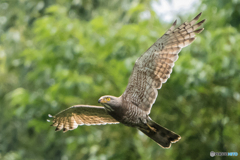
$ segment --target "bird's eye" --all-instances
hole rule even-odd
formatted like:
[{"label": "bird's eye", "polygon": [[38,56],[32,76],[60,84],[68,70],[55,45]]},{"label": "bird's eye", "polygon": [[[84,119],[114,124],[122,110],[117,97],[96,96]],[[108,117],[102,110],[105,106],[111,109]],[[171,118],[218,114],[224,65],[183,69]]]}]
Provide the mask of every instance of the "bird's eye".
[{"label": "bird's eye", "polygon": [[107,101],[111,101],[110,100],[109,96],[108,98],[106,98]]}]

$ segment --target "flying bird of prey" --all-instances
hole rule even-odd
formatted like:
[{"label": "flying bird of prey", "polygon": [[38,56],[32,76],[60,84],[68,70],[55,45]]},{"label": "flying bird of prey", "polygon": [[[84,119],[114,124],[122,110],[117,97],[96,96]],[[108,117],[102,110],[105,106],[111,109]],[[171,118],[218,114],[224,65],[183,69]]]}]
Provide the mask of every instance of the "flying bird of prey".
[{"label": "flying bird of prey", "polygon": [[98,101],[103,107],[99,106],[81,105],[76,105],[66,109],[53,116],[49,115],[52,119],[53,124],[51,125],[56,127],[55,131],[63,130],[63,132],[75,129],[80,125],[95,125],[116,124],[121,123],[127,126],[134,127],[138,129],[152,139],[159,145],[164,148],[170,148],[171,144],[180,140],[181,136],[161,126],[152,120],[149,116],[152,106],[157,98],[158,92],[157,90],[161,88],[163,82],[164,84],[170,76],[174,63],[178,58],[178,54],[182,48],[192,43],[195,39],[195,34],[202,32],[204,28],[197,29],[204,23],[205,19],[197,23],[196,23],[201,15],[200,12],[192,21],[184,23],[177,28],[175,28],[176,24],[176,20],[167,32],[160,38],[143,54],[136,61],[125,92],[119,97],[110,96],[110,95],[100,97]]}]

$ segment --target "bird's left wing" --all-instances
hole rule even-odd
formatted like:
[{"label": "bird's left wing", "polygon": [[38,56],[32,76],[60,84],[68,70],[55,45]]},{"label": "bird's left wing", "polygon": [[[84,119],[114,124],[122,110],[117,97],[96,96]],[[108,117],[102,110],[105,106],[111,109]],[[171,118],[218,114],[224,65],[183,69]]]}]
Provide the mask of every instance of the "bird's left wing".
[{"label": "bird's left wing", "polygon": [[165,83],[170,76],[174,63],[178,58],[178,54],[182,48],[192,43],[195,39],[195,34],[201,32],[204,28],[198,29],[205,20],[200,21],[199,23],[196,23],[202,13],[199,13],[191,22],[186,22],[181,25],[177,28],[175,28],[176,24],[176,20],[173,24],[168,31],[151,46],[141,57],[137,59],[127,87],[125,91],[122,96],[124,104],[124,101],[126,105],[136,106],[140,108],[145,111],[149,114],[153,103],[154,103],[158,93],[156,89],[160,89],[163,83]]},{"label": "bird's left wing", "polygon": [[49,113],[49,117],[51,117],[53,118],[52,122],[53,122],[52,126],[58,127],[54,130],[56,131],[60,131],[62,128],[64,133],[66,131],[75,129],[79,126],[77,125],[97,125],[114,124],[118,124],[119,122],[112,117],[105,111],[104,107],[99,106],[81,105],[75,105],[60,112],[54,116],[51,116]]}]

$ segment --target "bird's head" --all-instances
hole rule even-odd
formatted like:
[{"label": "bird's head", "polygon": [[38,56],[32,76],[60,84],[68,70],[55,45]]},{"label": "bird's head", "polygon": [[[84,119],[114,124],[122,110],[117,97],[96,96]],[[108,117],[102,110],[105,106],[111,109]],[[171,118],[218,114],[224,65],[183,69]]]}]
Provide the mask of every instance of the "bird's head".
[{"label": "bird's head", "polygon": [[100,103],[104,106],[107,111],[113,111],[115,107],[118,107],[120,102],[119,101],[119,97],[117,97],[106,95],[108,96],[103,96],[99,98],[98,103]]}]

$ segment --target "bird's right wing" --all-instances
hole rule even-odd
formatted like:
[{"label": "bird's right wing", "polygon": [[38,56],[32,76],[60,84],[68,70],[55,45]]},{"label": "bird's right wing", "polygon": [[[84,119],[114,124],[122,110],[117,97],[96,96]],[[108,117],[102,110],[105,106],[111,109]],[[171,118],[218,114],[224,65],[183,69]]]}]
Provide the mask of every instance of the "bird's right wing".
[{"label": "bird's right wing", "polygon": [[64,133],[66,131],[75,129],[79,126],[77,125],[97,125],[114,124],[118,124],[119,122],[112,117],[105,111],[104,107],[97,106],[81,105],[75,105],[60,112],[54,116],[52,116],[49,114],[50,115],[48,116],[53,118],[52,122],[54,123],[50,126],[53,126],[58,127],[54,130],[56,131],[60,131],[62,128]]}]

